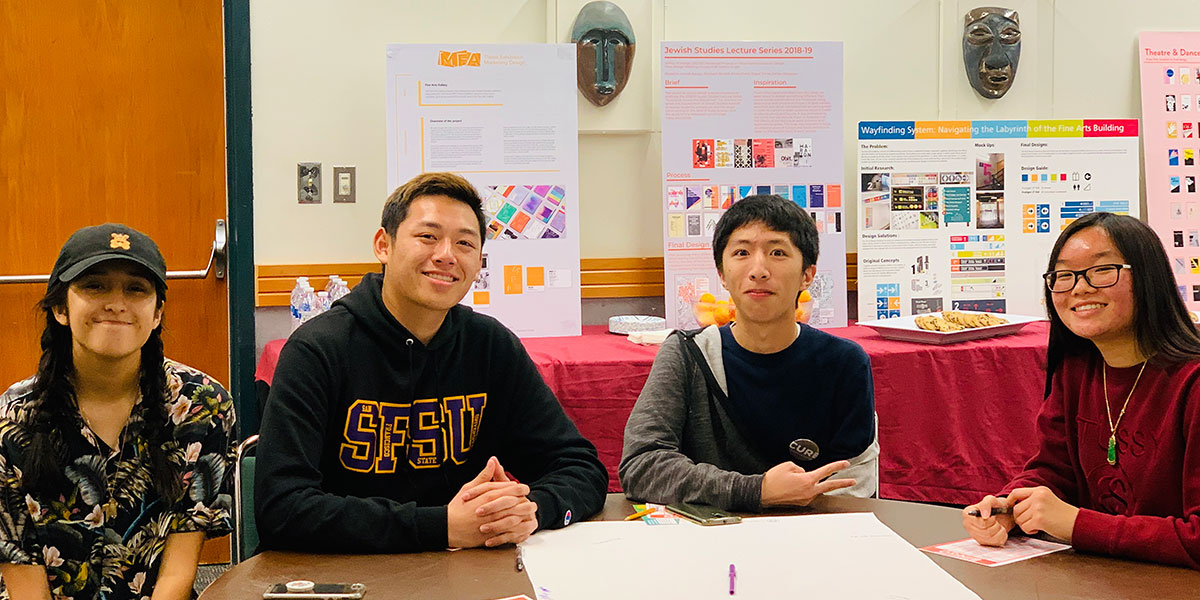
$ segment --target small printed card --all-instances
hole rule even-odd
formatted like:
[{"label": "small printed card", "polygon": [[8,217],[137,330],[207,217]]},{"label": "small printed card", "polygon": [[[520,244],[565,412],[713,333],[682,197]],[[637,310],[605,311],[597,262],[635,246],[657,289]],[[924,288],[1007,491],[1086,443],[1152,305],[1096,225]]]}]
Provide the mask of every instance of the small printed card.
[{"label": "small printed card", "polygon": [[1005,565],[1067,549],[1069,545],[1026,537],[1011,538],[1001,547],[984,546],[972,539],[967,539],[928,546],[920,549],[933,554],[937,554],[981,565],[992,567]]},{"label": "small printed card", "polygon": [[658,504],[649,503],[645,504],[634,504],[634,510],[638,512],[652,507],[655,511],[641,517],[640,520],[649,525],[678,525],[681,521],[677,515],[666,510],[664,505]]}]

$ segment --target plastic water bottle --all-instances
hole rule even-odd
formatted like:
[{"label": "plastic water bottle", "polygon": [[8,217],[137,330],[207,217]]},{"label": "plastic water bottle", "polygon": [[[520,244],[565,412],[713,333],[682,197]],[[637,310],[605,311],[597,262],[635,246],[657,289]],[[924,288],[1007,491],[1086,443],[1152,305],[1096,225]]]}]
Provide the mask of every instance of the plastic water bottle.
[{"label": "plastic water bottle", "polygon": [[292,323],[291,327],[291,331],[295,331],[303,321],[303,301],[304,291],[308,284],[308,277],[299,277],[296,284],[293,289],[290,298],[290,310]]},{"label": "plastic water bottle", "polygon": [[331,302],[329,293],[326,291],[319,291],[317,294],[317,299],[314,312],[314,316],[321,314],[329,309]]},{"label": "plastic water bottle", "polygon": [[331,275],[325,288],[325,290],[333,300],[334,291],[337,287],[338,282],[340,281],[340,276],[336,275]]},{"label": "plastic water bottle", "polygon": [[333,291],[330,292],[331,301],[335,301],[349,294],[350,292],[348,285],[344,280],[338,277],[337,284]]},{"label": "plastic water bottle", "polygon": [[306,322],[316,315],[315,309],[317,304],[317,297],[311,285],[305,284],[303,289],[300,310],[300,323],[302,324]]}]

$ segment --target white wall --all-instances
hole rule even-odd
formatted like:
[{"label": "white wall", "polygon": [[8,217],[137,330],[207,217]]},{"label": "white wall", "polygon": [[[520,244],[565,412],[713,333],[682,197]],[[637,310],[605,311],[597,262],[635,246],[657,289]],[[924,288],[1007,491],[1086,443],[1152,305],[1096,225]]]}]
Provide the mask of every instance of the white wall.
[{"label": "white wall", "polygon": [[[845,45],[845,120],[847,181],[852,181],[856,170],[855,125],[859,120],[916,119],[1140,117],[1136,36],[1141,30],[1189,30],[1200,26],[1200,2],[1193,0],[1011,0],[999,3],[1019,11],[1023,30],[1022,55],[1013,89],[1000,101],[981,100],[967,84],[961,58],[962,14],[983,2],[960,0],[618,0],[631,16],[646,15],[637,23],[639,68],[649,63],[651,73],[634,73],[617,123],[583,102],[580,121],[590,131],[580,136],[581,254],[585,257],[654,256],[662,255],[656,72],[659,40],[842,40]],[[370,262],[369,242],[387,192],[384,162],[384,44],[397,42],[532,43],[561,39],[582,0],[443,0],[439,2],[383,0],[257,0],[251,3],[251,23],[256,264]],[[295,167],[301,161],[320,161],[325,166],[326,203],[315,206],[296,205]],[[358,201],[355,205],[332,205],[329,187],[333,165],[357,165]],[[853,225],[846,239],[851,250],[856,244]],[[851,203],[847,223],[858,222]]]},{"label": "white wall", "polygon": [[[385,101],[385,44],[399,42],[428,43],[520,43],[545,41],[547,7],[544,0],[256,0],[251,3],[251,39],[255,233],[255,264],[300,264],[374,261],[369,244],[379,221],[386,190]],[[324,199],[321,205],[296,204],[296,163],[304,161],[322,162],[324,173]],[[357,203],[332,204],[332,166],[351,165],[357,166]]]}]

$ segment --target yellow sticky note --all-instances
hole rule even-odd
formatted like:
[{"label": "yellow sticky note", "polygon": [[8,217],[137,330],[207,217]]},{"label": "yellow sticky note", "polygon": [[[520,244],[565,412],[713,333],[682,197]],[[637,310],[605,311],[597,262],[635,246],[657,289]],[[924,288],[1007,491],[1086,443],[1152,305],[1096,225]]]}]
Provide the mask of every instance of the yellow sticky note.
[{"label": "yellow sticky note", "polygon": [[485,306],[490,304],[490,293],[486,291],[477,291],[473,293],[473,304],[476,306]]},{"label": "yellow sticky note", "polygon": [[528,267],[526,274],[527,281],[529,286],[545,286],[545,268],[540,266],[537,267]]}]

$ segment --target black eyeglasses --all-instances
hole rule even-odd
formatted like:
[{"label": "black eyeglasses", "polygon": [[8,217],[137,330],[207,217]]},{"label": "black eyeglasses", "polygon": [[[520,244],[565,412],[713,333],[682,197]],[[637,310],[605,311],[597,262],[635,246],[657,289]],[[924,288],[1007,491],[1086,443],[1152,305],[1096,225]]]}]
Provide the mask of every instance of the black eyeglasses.
[{"label": "black eyeglasses", "polygon": [[1075,288],[1080,277],[1086,280],[1089,285],[1094,288],[1104,288],[1113,286],[1118,282],[1121,271],[1125,269],[1132,269],[1131,265],[1125,264],[1103,264],[1094,266],[1081,270],[1058,270],[1047,272],[1043,274],[1047,289],[1054,293],[1062,293],[1069,292]]}]

